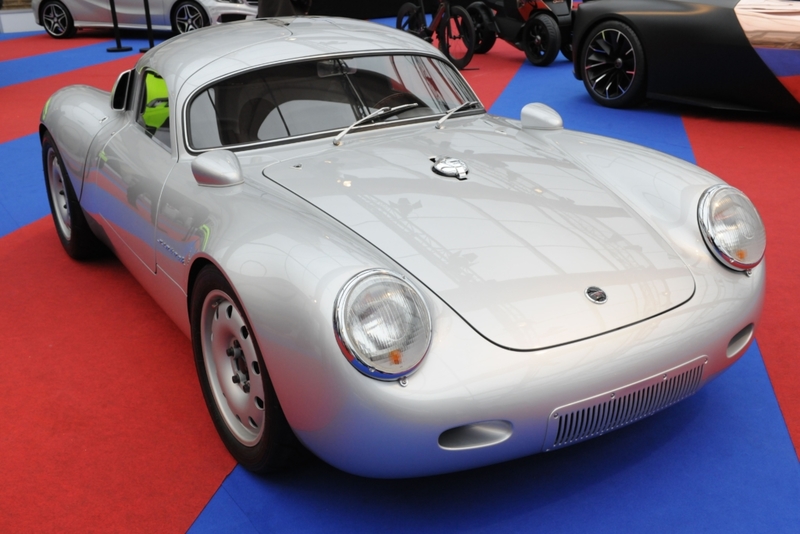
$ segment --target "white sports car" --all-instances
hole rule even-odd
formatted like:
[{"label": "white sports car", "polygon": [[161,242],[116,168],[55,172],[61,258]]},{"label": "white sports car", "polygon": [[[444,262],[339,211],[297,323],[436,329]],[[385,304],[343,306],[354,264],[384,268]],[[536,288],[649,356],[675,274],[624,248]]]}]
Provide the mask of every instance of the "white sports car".
[{"label": "white sports car", "polygon": [[200,384],[218,433],[236,459],[247,468],[261,473],[284,466],[302,446],[342,470],[373,477],[408,477],[466,469],[566,446],[607,432],[650,415],[696,392],[739,358],[751,342],[763,302],[765,233],[760,217],[745,195],[698,167],[637,145],[564,129],[559,114],[542,104],[525,105],[518,121],[489,115],[458,71],[435,48],[411,35],[371,23],[344,19],[300,18],[247,21],[205,29],[173,38],[143,55],[134,69],[121,74],[111,94],[86,86],[67,87],[52,96],[42,112],[40,129],[45,177],[57,233],[68,255],[85,259],[107,245],[192,340]]},{"label": "white sports car", "polygon": [[[149,0],[152,29],[183,33],[203,27],[223,23],[255,18],[257,11],[257,0]],[[55,38],[68,38],[74,36],[78,28],[109,28],[113,27],[109,0],[32,0],[32,6],[35,22],[44,28],[49,35]],[[144,0],[114,0],[119,28],[128,29],[146,29]]]}]

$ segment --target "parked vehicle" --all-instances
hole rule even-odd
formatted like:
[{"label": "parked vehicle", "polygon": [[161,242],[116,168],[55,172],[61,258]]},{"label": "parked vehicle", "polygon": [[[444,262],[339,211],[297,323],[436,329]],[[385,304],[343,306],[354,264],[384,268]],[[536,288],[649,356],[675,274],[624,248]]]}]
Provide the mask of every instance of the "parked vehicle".
[{"label": "parked vehicle", "polygon": [[465,9],[460,6],[452,6],[446,1],[441,0],[429,26],[426,22],[423,0],[418,0],[418,3],[407,2],[401,6],[398,12],[396,24],[397,29],[411,33],[431,43],[436,35],[439,48],[452,63],[459,69],[464,69],[472,59],[475,49],[475,31],[471,18]]},{"label": "parked vehicle", "polygon": [[800,115],[800,6],[800,2],[786,0],[593,0],[582,3],[575,15],[575,43],[574,72],[577,79],[582,80],[590,96],[601,105],[617,108],[633,106],[648,98],[719,108],[770,111]]},{"label": "parked vehicle", "polygon": [[572,36],[571,32],[573,0],[485,0],[471,3],[467,9],[476,29],[476,53],[486,53],[492,48],[498,36],[524,52],[529,62],[536,66],[546,66],[553,63],[560,50],[568,60],[572,61]]},{"label": "parked vehicle", "polygon": [[[203,27],[222,23],[255,18],[257,11],[257,0],[165,0],[161,2],[150,2],[149,6],[153,29],[168,31],[179,34]],[[35,22],[44,28],[49,35],[55,38],[68,38],[74,36],[78,29],[87,28],[112,28],[112,18],[109,1],[75,0],[32,0],[32,6]],[[147,28],[143,0],[115,0],[117,18],[119,27],[127,29],[142,29]]]},{"label": "parked vehicle", "polygon": [[[753,339],[764,296],[766,236],[758,212],[744,194],[696,166],[641,146],[565,129],[558,113],[542,104],[525,105],[518,121],[489,115],[465,80],[440,51],[416,37],[365,21],[303,17],[233,23],[174,37],[143,55],[134,68],[121,74],[111,94],[81,84],[53,94],[41,112],[40,135],[46,187],[57,235],[69,256],[82,259],[107,245],[191,340],[200,387],[219,435],[237,461],[257,473],[281,468],[303,445],[324,460],[348,472],[375,477],[408,477],[462,470],[568,446],[637,421],[693,394],[739,359]],[[114,353],[103,364],[114,369]]]}]

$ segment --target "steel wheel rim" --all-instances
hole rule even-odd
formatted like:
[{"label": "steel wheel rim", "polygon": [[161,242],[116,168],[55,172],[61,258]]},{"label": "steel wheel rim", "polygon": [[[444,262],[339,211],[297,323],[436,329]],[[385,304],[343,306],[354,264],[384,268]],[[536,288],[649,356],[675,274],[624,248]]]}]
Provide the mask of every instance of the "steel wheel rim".
[{"label": "steel wheel rim", "polygon": [[592,39],[584,61],[586,79],[593,92],[602,98],[612,100],[624,96],[630,88],[634,81],[636,73],[636,59],[633,46],[627,36],[619,30],[609,29],[600,32]]},{"label": "steel wheel rim", "polygon": [[532,44],[531,51],[537,56],[541,58],[545,55],[549,40],[547,28],[543,22],[539,20],[534,20],[529,29],[529,39]]},{"label": "steel wheel rim", "polygon": [[68,241],[71,237],[71,217],[68,198],[66,192],[64,179],[59,161],[54,148],[50,147],[47,153],[47,163],[49,191],[54,210],[55,217],[61,233]]},{"label": "steel wheel rim", "polygon": [[222,291],[216,290],[209,293],[204,300],[201,319],[201,338],[203,359],[210,388],[220,414],[227,427],[239,442],[246,446],[255,446],[262,436],[266,418],[264,389],[261,366],[253,340],[246,323],[229,296]]},{"label": "steel wheel rim", "polygon": [[61,36],[66,33],[68,25],[68,20],[66,11],[58,4],[53,3],[46,6],[44,9],[42,17],[45,29],[52,35]]},{"label": "steel wheel rim", "polygon": [[177,9],[176,14],[176,26],[179,33],[184,33],[204,27],[203,16],[199,8],[191,4],[184,4]]}]

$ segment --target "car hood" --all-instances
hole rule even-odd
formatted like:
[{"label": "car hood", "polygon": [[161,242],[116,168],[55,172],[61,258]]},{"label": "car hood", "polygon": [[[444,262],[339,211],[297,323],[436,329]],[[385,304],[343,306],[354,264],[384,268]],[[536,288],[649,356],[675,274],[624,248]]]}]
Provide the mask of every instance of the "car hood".
[{"label": "car hood", "polygon": [[[263,168],[263,175],[310,202],[379,248],[436,294],[480,334],[497,345],[516,350],[541,349],[595,336],[656,316],[689,300],[694,292],[694,279],[685,264],[659,234],[590,172],[524,132],[487,117],[451,119],[443,130],[435,130],[432,124],[393,127],[390,139],[383,130],[348,134],[342,146],[300,150],[295,155]],[[448,156],[462,160],[470,169],[465,180],[441,176],[433,171],[431,157]],[[604,304],[594,303],[586,294],[588,287],[600,287],[608,297]]]}]

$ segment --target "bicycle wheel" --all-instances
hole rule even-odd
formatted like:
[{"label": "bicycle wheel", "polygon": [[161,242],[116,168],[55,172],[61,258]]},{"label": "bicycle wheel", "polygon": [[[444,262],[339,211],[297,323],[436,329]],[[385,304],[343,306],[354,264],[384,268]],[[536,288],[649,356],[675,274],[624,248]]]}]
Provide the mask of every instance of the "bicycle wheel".
[{"label": "bicycle wheel", "polygon": [[450,61],[460,70],[466,67],[472,59],[476,46],[475,29],[469,14],[466,9],[460,6],[450,6],[450,19],[437,27],[437,35],[439,42],[439,48]]},{"label": "bicycle wheel", "polygon": [[497,37],[492,11],[483,2],[479,1],[471,4],[466,8],[469,13],[475,29],[476,39],[475,54],[483,54],[489,51],[495,44]]},{"label": "bicycle wheel", "polygon": [[396,21],[396,28],[416,35],[420,37],[424,37],[425,21],[425,14],[415,3],[407,2],[402,5],[399,10]]}]

